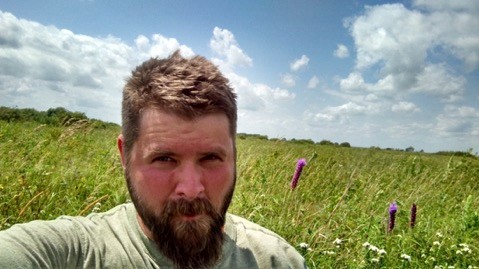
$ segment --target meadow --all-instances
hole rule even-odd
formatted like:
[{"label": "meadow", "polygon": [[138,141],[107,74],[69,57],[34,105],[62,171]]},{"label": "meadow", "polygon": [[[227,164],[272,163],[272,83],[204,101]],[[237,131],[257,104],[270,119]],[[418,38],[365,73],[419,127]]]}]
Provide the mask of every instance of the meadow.
[{"label": "meadow", "polygon": [[[243,216],[280,234],[303,254],[310,268],[479,268],[479,161],[478,157],[432,155],[424,153],[330,146],[278,140],[274,141],[247,137],[237,138],[238,158],[238,182],[230,212]],[[53,219],[61,215],[82,215],[105,210],[129,200],[116,147],[116,138],[120,130],[118,126],[102,125],[86,120],[80,120],[66,126],[52,126],[31,121],[21,122],[0,121],[0,229],[5,229],[16,223],[39,219]],[[298,158],[305,158],[307,163],[295,189],[290,189],[290,183]],[[394,230],[388,231],[388,207],[395,201],[398,207]],[[410,210],[413,203],[418,206],[414,228],[410,224]]]}]

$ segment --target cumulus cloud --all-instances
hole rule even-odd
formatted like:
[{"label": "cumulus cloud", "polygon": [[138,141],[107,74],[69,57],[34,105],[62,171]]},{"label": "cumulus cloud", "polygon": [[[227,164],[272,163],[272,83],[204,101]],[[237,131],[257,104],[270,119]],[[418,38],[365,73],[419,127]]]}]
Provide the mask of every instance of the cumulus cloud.
[{"label": "cumulus cloud", "polygon": [[452,72],[448,71],[445,65],[430,64],[426,66],[422,72],[418,74],[417,79],[417,83],[413,86],[412,90],[416,92],[428,93],[434,95],[438,96],[442,96],[444,100],[456,101],[461,97],[464,91],[467,80],[462,76],[455,76]]},{"label": "cumulus cloud", "polygon": [[319,80],[317,76],[314,76],[308,81],[307,88],[312,89],[316,88],[319,84],[320,81]]},{"label": "cumulus cloud", "polygon": [[460,10],[479,11],[479,2],[475,1],[465,0],[458,0],[454,1],[442,0],[431,1],[425,0],[414,0],[413,3],[416,7],[420,7],[425,8],[429,10]]},{"label": "cumulus cloud", "polygon": [[5,87],[0,87],[1,105],[25,107],[31,107],[42,110],[53,107],[62,106],[71,110],[85,112],[89,117],[98,118],[119,123],[121,91],[125,79],[135,65],[152,56],[165,56],[180,48],[183,55],[193,55],[192,50],[171,38],[166,38],[160,35],[153,35],[151,40],[144,36],[139,36],[135,41],[135,47],[131,47],[119,39],[112,36],[97,38],[77,34],[65,29],[59,29],[54,26],[45,26],[36,22],[20,19],[9,13],[0,11],[0,79]]},{"label": "cumulus cloud", "polygon": [[233,33],[226,29],[215,27],[213,31],[213,37],[210,41],[210,47],[213,51],[223,59],[217,58],[211,59],[218,65],[227,70],[231,70],[237,66],[252,66],[253,60],[241,49],[234,36]]},{"label": "cumulus cloud", "polygon": [[402,101],[401,102],[394,104],[391,108],[392,111],[395,112],[407,112],[405,113],[419,112],[420,110],[414,103]]},{"label": "cumulus cloud", "polygon": [[[455,57],[463,63],[465,68],[470,71],[476,69],[479,63],[479,30],[479,10],[473,1],[434,1],[416,0],[413,5],[418,9],[409,9],[401,4],[389,4],[366,7],[364,14],[347,20],[346,26],[350,31],[355,43],[356,55],[356,70],[347,78],[342,80],[341,89],[349,91],[354,90],[379,91],[394,94],[412,93],[419,92],[439,96],[445,101],[458,101],[463,94],[466,83],[465,77],[456,75],[454,68],[443,62],[444,55]],[[379,68],[377,80],[366,84],[361,74],[372,68]]]},{"label": "cumulus cloud", "polygon": [[151,40],[143,35],[139,35],[135,40],[136,48],[138,52],[142,54],[141,58],[154,57],[164,58],[168,57],[172,51],[179,49],[183,57],[191,57],[195,55],[192,49],[184,45],[182,45],[174,38],[168,38],[163,36],[159,34],[152,34]]},{"label": "cumulus cloud", "polygon": [[287,87],[294,87],[296,84],[296,79],[294,75],[290,74],[284,74],[282,75],[281,76],[281,80],[282,84],[286,86]]},{"label": "cumulus cloud", "polygon": [[[285,89],[271,87],[262,83],[255,83],[244,77],[236,73],[234,70],[236,66],[251,66],[253,61],[250,57],[245,54],[236,40],[233,33],[226,29],[215,27],[213,31],[213,35],[210,41],[210,48],[219,56],[212,59],[213,62],[218,65],[228,79],[238,95],[238,108],[250,111],[257,111],[266,109],[275,106],[275,102],[280,102],[286,100],[291,100],[295,98],[295,94]],[[286,86],[295,86],[295,80],[292,75],[286,75],[282,78]]]},{"label": "cumulus cloud", "polygon": [[361,73],[357,72],[354,72],[349,74],[347,78],[343,79],[340,80],[339,85],[340,85],[340,89],[344,91],[349,91],[364,90],[368,87],[367,86]]},{"label": "cumulus cloud", "polygon": [[[120,123],[120,112],[121,92],[124,82],[134,66],[151,57],[166,57],[179,48],[183,56],[190,57],[194,55],[193,50],[187,46],[179,43],[175,38],[169,38],[156,33],[151,36],[138,35],[133,46],[128,45],[118,38],[111,36],[99,38],[76,34],[71,31],[16,18],[13,14],[0,11],[0,90],[1,97],[0,105],[26,107],[31,107],[42,110],[54,107],[61,106],[71,110],[84,112],[90,117]],[[277,102],[287,101],[295,98],[295,94],[285,89],[270,86],[260,83],[254,83],[234,72],[236,66],[252,66],[252,59],[243,52],[234,36],[229,30],[215,27],[209,44],[217,57],[212,60],[220,66],[238,94],[239,108],[251,111],[267,109],[275,106]]]},{"label": "cumulus cloud", "polygon": [[301,58],[297,59],[290,64],[290,67],[291,71],[295,71],[295,72],[300,70],[301,69],[305,68],[308,64],[309,63],[309,59],[306,55],[302,55]]},{"label": "cumulus cloud", "polygon": [[334,56],[338,57],[339,58],[345,58],[349,57],[349,51],[347,47],[346,46],[342,44],[338,44],[337,47],[337,48],[334,52]]},{"label": "cumulus cloud", "polygon": [[307,117],[310,121],[315,122],[329,122],[336,121],[340,123],[348,122],[351,117],[356,116],[370,114],[374,114],[378,112],[378,108],[374,103],[368,104],[361,104],[353,102],[349,102],[338,106],[330,106],[323,109],[322,111],[315,113],[310,112]]},{"label": "cumulus cloud", "polygon": [[436,118],[436,129],[438,133],[442,136],[449,137],[453,137],[459,135],[463,136],[464,135],[471,137],[478,136],[479,134],[479,110],[473,107],[467,106],[461,106],[447,105],[445,108],[443,113],[439,114]]},{"label": "cumulus cloud", "polygon": [[233,73],[228,73],[227,75],[233,87],[238,95],[238,108],[251,111],[256,111],[263,110],[269,107],[275,106],[276,102],[286,101],[290,101],[295,98],[295,94],[288,91],[289,90],[278,88],[273,88],[267,85],[260,83],[252,83],[246,78],[237,74]]}]

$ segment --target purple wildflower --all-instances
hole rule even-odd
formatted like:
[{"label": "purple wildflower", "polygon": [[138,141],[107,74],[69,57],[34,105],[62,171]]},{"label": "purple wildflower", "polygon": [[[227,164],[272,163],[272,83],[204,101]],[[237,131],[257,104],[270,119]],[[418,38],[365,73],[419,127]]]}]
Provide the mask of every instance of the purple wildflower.
[{"label": "purple wildflower", "polygon": [[417,206],[415,203],[413,203],[411,208],[410,221],[410,228],[414,228],[416,222]]},{"label": "purple wildflower", "polygon": [[395,222],[395,215],[397,211],[397,206],[396,202],[394,202],[390,204],[389,209],[389,219],[388,228],[388,232],[392,232],[393,228],[394,230]]},{"label": "purple wildflower", "polygon": [[296,187],[300,177],[303,168],[306,164],[306,159],[302,158],[297,161],[297,162],[295,171],[290,184],[292,190],[294,190]]}]

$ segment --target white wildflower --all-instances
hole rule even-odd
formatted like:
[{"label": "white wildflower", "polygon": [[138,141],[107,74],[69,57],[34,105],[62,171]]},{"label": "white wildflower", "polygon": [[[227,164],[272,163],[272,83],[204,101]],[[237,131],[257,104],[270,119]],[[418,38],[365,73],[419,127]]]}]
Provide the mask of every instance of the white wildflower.
[{"label": "white wildflower", "polygon": [[436,235],[437,236],[441,238],[443,237],[443,234],[441,232],[437,232]]},{"label": "white wildflower", "polygon": [[336,253],[334,251],[330,251],[326,250],[322,252],[324,255],[333,255]]},{"label": "white wildflower", "polygon": [[101,203],[99,202],[97,202],[94,206],[92,210],[93,213],[95,213],[99,212],[101,207]]},{"label": "white wildflower", "polygon": [[338,238],[337,238],[332,242],[336,245],[341,245],[342,244],[342,240]]},{"label": "white wildflower", "polygon": [[310,246],[306,243],[303,242],[299,244],[299,247],[303,249],[306,249]]},{"label": "white wildflower", "polygon": [[462,255],[462,251],[461,250],[457,250],[456,253],[458,255]]},{"label": "white wildflower", "polygon": [[410,256],[406,254],[401,254],[400,258],[401,257],[404,261],[405,260],[409,262],[411,261],[411,256]]},{"label": "white wildflower", "polygon": [[362,246],[368,249],[370,248],[371,244],[368,242],[366,242],[362,244]]},{"label": "white wildflower", "polygon": [[379,263],[379,258],[373,258],[372,257],[371,262],[378,263]]},{"label": "white wildflower", "polygon": [[446,268],[450,269],[454,269],[456,267],[453,266],[449,266]]},{"label": "white wildflower", "polygon": [[378,252],[379,250],[379,248],[373,245],[371,245],[369,249],[374,252]]},{"label": "white wildflower", "polygon": [[379,249],[378,254],[380,255],[384,255],[388,253],[383,249]]},{"label": "white wildflower", "polygon": [[434,241],[433,244],[435,246],[436,246],[440,247],[441,245],[442,244],[438,241]]}]

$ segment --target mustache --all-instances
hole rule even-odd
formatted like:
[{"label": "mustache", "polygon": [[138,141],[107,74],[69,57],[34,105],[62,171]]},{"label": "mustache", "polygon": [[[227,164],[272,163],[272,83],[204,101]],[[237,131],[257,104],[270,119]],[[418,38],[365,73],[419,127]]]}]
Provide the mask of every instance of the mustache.
[{"label": "mustache", "polygon": [[210,203],[208,199],[204,198],[196,198],[192,200],[183,199],[171,200],[167,202],[164,209],[164,213],[169,216],[190,215],[188,216],[204,214],[210,215],[213,214],[218,214],[211,203]]}]

